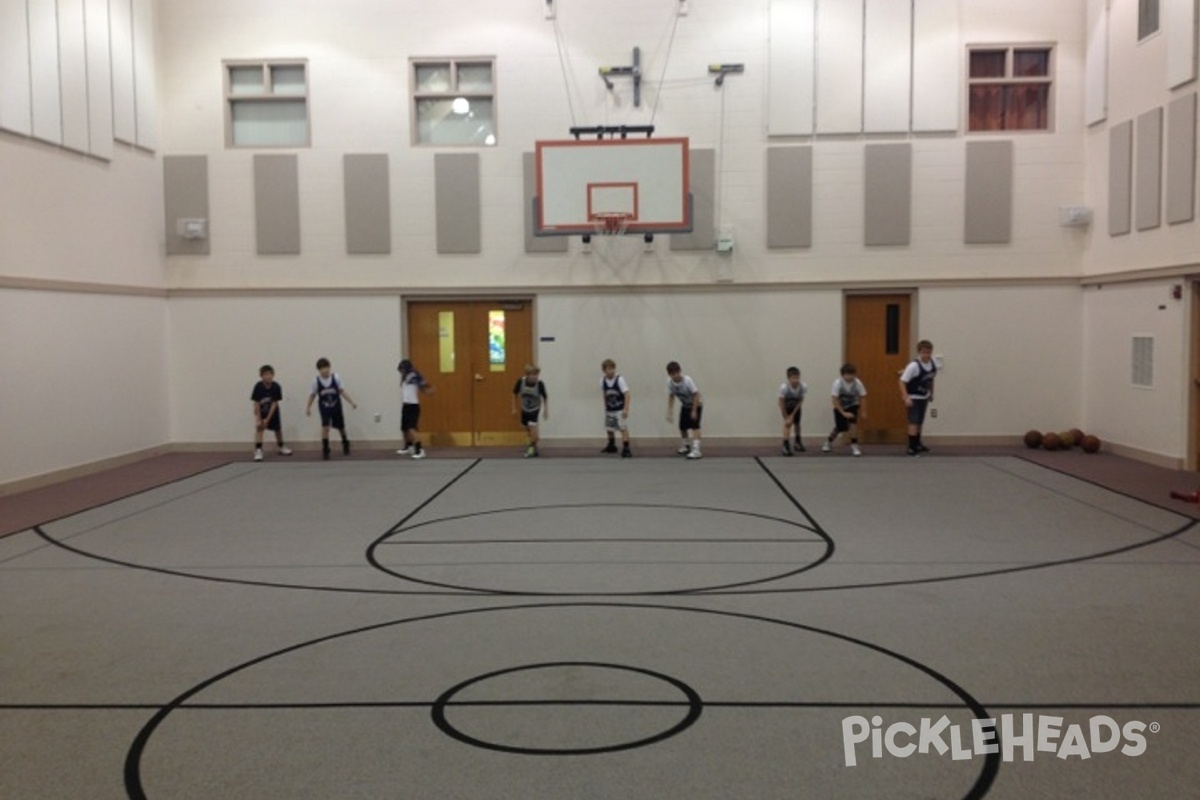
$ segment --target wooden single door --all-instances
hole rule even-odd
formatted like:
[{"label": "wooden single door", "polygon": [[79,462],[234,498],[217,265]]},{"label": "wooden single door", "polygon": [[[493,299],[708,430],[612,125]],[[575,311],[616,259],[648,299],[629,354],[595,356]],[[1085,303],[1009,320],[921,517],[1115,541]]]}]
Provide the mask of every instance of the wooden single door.
[{"label": "wooden single door", "polygon": [[858,375],[868,391],[867,419],[860,427],[860,437],[867,442],[905,442],[907,426],[906,411],[899,392],[898,377],[912,357],[910,341],[911,297],[905,294],[890,295],[847,295],[845,302],[845,360],[857,367]]},{"label": "wooden single door", "polygon": [[518,417],[511,414],[511,391],[526,365],[533,361],[533,329],[531,301],[423,301],[408,304],[408,356],[436,390],[422,397],[421,430],[426,441],[435,446],[509,445],[525,441]]}]

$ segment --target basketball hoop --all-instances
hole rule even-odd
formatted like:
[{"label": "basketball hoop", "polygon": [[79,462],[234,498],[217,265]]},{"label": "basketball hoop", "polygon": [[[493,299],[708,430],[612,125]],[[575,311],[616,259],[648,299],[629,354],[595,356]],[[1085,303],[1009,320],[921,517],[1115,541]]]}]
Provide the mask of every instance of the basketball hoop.
[{"label": "basketball hoop", "polygon": [[592,220],[596,236],[614,236],[626,234],[633,215],[627,212],[600,212],[593,215]]}]

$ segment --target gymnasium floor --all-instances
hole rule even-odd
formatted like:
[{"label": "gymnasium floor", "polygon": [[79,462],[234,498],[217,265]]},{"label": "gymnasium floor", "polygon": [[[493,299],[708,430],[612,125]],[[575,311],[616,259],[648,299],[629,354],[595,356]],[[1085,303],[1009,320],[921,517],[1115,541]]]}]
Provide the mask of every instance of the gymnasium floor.
[{"label": "gymnasium floor", "polygon": [[[722,454],[714,448],[699,462],[652,456],[624,460],[578,455],[525,460],[443,452],[421,462],[369,453],[323,463],[304,455],[257,464],[220,457],[170,457],[112,474],[0,499],[7,520],[36,518],[0,541],[0,798],[679,798],[1185,798],[1200,794],[1200,507],[1168,499],[1169,482],[1195,479],[1106,455],[977,452],[924,458]],[[1011,730],[997,750],[984,718]]]}]

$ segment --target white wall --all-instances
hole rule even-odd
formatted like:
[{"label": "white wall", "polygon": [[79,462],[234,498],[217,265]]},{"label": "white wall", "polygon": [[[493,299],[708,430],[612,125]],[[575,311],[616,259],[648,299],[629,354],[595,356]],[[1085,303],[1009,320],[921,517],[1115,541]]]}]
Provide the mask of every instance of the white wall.
[{"label": "white wall", "polygon": [[[171,439],[183,443],[218,443],[245,442],[248,451],[254,435],[250,395],[262,364],[271,364],[284,391],[283,432],[288,441],[319,441],[319,416],[306,417],[303,413],[317,358],[327,357],[360,408],[354,412],[347,407],[347,429],[351,440],[399,440],[399,393],[396,367],[401,355],[399,296],[343,297],[308,297],[174,298],[169,307],[170,399]],[[374,413],[382,414],[382,422],[374,422]]]},{"label": "white wall", "polygon": [[[1058,227],[1057,206],[1083,203],[1082,92],[1084,29],[1082,2],[1046,4],[1037,0],[963,3],[962,43],[1049,41],[1056,49],[1056,130],[1016,136],[1014,240],[1010,246],[981,248],[962,245],[963,139],[954,136],[882,137],[914,144],[912,246],[868,249],[863,244],[863,136],[820,138],[814,144],[814,246],[801,251],[765,250],[765,157],[766,139],[768,1],[705,0],[677,18],[678,0],[614,0],[602,8],[583,0],[556,1],[557,21],[544,20],[542,3],[457,2],[454,23],[428,4],[364,0],[351,4],[317,4],[299,16],[282,0],[214,0],[204,3],[164,2],[159,10],[163,53],[164,142],[167,152],[210,156],[212,255],[169,257],[170,285],[181,288],[346,287],[453,289],[710,283],[713,275],[704,254],[660,252],[661,270],[637,270],[616,279],[604,265],[578,255],[530,256],[523,253],[521,156],[538,140],[566,138],[571,125],[655,124],[659,136],[689,136],[694,147],[717,149],[719,224],[733,226],[737,242],[731,274],[736,283],[812,283],[1018,276],[1042,279],[1078,275],[1084,240]],[[497,58],[499,145],[481,152],[483,255],[439,258],[434,251],[433,148],[413,148],[409,143],[408,57],[489,54]],[[221,59],[301,57],[309,58],[313,147],[299,151],[302,253],[293,259],[255,257],[250,152],[223,148]],[[345,152],[386,152],[391,158],[393,253],[390,257],[350,257],[344,253],[341,158]],[[635,44],[642,49],[643,104],[633,109],[631,80],[619,77],[610,93],[597,76],[597,67],[627,65]],[[706,69],[713,62],[745,63],[745,74],[729,76],[718,90]]]},{"label": "white wall", "polygon": [[4,380],[0,381],[0,416],[4,421],[4,445],[0,450],[0,485],[162,446],[168,441],[166,364],[164,331],[166,301],[161,298],[47,291],[0,290],[0,341],[4,342]]},{"label": "white wall", "polygon": [[[1188,291],[1180,301],[1172,298],[1172,288],[1181,281],[1163,280],[1128,285],[1112,284],[1090,287],[1083,293],[1085,357],[1083,404],[1083,429],[1109,442],[1166,459],[1181,461],[1187,458],[1189,377],[1188,358]],[[1154,337],[1153,388],[1132,386],[1132,339],[1136,336]]]},{"label": "white wall", "polygon": [[937,419],[929,421],[926,430],[929,435],[978,436],[1020,434],[1033,428],[1044,431],[1068,429],[1081,423],[1081,366],[1084,351],[1081,318],[1082,297],[1078,286],[1066,284],[1022,287],[932,288],[921,290],[919,301],[919,336],[934,341],[935,354],[944,358],[944,370],[938,374],[934,406],[940,411]]}]

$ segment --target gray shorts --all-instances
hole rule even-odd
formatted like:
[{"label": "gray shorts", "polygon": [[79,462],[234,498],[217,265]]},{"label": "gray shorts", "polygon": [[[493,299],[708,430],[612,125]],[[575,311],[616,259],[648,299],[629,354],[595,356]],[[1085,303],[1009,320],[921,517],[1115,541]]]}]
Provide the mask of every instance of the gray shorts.
[{"label": "gray shorts", "polygon": [[622,432],[627,430],[627,421],[623,416],[622,411],[616,411],[612,412],[606,412],[605,419],[605,430],[613,432]]}]

